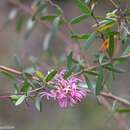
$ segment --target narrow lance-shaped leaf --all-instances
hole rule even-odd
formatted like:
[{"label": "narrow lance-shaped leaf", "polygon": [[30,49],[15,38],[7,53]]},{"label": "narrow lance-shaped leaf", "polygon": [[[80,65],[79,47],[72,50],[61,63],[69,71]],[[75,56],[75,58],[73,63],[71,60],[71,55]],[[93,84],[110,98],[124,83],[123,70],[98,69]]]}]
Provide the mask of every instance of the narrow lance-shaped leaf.
[{"label": "narrow lance-shaped leaf", "polygon": [[41,99],[39,96],[36,96],[35,101],[35,107],[37,111],[41,112],[42,108]]},{"label": "narrow lance-shaped leaf", "polygon": [[103,68],[99,68],[99,73],[96,83],[96,92],[95,90],[97,96],[98,95],[99,95],[101,90],[103,89]]},{"label": "narrow lance-shaped leaf", "polygon": [[127,71],[123,69],[118,67],[110,66],[105,66],[104,68],[108,69],[110,71],[118,73],[123,73]]},{"label": "narrow lance-shaped leaf", "polygon": [[30,84],[28,80],[26,78],[25,80],[21,90],[22,92],[26,92],[27,93],[30,87]]},{"label": "narrow lance-shaped leaf", "polygon": [[55,5],[56,9],[56,13],[60,15],[64,15],[62,14],[64,13],[62,9],[59,5]]},{"label": "narrow lance-shaped leaf", "polygon": [[26,69],[23,71],[24,74],[31,75],[35,73],[36,71],[34,67],[30,67]]},{"label": "narrow lance-shaped leaf", "polygon": [[93,34],[92,32],[86,40],[85,45],[86,50],[87,49],[91,47],[90,46],[92,45],[92,43],[96,38],[96,33],[94,31]]},{"label": "narrow lance-shaped leaf", "polygon": [[26,95],[23,95],[16,101],[15,106],[21,105],[20,104],[26,99]]},{"label": "narrow lance-shaped leaf", "polygon": [[122,56],[129,55],[130,53],[130,44],[125,50],[122,55]]},{"label": "narrow lance-shaped leaf", "polygon": [[46,75],[45,81],[48,82],[49,81],[56,75],[57,71],[55,70],[51,70],[47,76]]},{"label": "narrow lance-shaped leaf", "polygon": [[54,20],[57,16],[55,15],[46,15],[48,16],[43,16],[42,15],[41,20],[50,21],[50,22]]},{"label": "narrow lance-shaped leaf", "polygon": [[91,0],[85,0],[84,2],[88,4]]},{"label": "narrow lance-shaped leaf", "polygon": [[90,75],[98,76],[98,73],[95,71],[91,71],[87,70],[84,72]]},{"label": "narrow lance-shaped leaf", "polygon": [[72,66],[73,61],[72,56],[72,52],[70,52],[68,56],[67,54],[67,66],[68,70],[70,70]]},{"label": "narrow lance-shaped leaf", "polygon": [[23,26],[25,23],[27,19],[26,16],[22,15],[23,16],[19,16],[21,17],[17,20],[16,25],[16,31],[19,32],[21,31]]},{"label": "narrow lance-shaped leaf", "polygon": [[113,56],[114,50],[114,35],[110,35],[109,38],[109,45],[108,52],[111,58]]},{"label": "narrow lance-shaped leaf", "polygon": [[106,30],[112,27],[115,23],[113,23],[115,22],[111,23],[101,26],[95,31],[100,32],[101,32]]},{"label": "narrow lance-shaped leaf", "polygon": [[101,64],[103,60],[105,55],[103,54],[105,53],[101,53],[99,56],[99,63]]},{"label": "narrow lance-shaped leaf", "polygon": [[14,90],[15,88],[14,93],[17,94],[20,92],[20,88],[21,89],[19,84],[17,83],[14,84]]},{"label": "narrow lance-shaped leaf", "polygon": [[87,5],[80,0],[76,0],[76,4],[79,8],[81,12],[85,13],[86,15],[90,15],[91,17],[91,12],[87,7]]},{"label": "narrow lance-shaped leaf", "polygon": [[82,40],[89,39],[87,38],[91,35],[87,34],[75,34],[70,37],[76,40]]},{"label": "narrow lance-shaped leaf", "polygon": [[88,15],[84,14],[86,15],[81,15],[72,19],[70,22],[71,24],[75,24],[79,23],[84,20],[88,18],[90,15]]},{"label": "narrow lance-shaped leaf", "polygon": [[117,105],[117,100],[115,100],[114,102],[113,100],[112,108],[111,109],[113,113],[115,113],[118,106]]},{"label": "narrow lance-shaped leaf", "polygon": [[21,69],[22,68],[22,64],[21,60],[19,56],[15,55],[14,59],[15,63],[15,66],[18,68],[16,69]]},{"label": "narrow lance-shaped leaf", "polygon": [[15,79],[15,75],[12,74],[8,72],[3,72],[5,71],[1,72],[0,73],[1,74],[2,74],[9,78],[14,80]]},{"label": "narrow lance-shaped leaf", "polygon": [[86,74],[84,74],[84,76],[86,83],[87,84],[89,89],[93,89],[93,86],[91,82]]},{"label": "narrow lance-shaped leaf", "polygon": [[71,76],[72,73],[75,67],[75,65],[73,66],[68,70],[66,72],[64,76],[64,79],[66,79],[70,76]]},{"label": "narrow lance-shaped leaf", "polygon": [[36,17],[43,9],[47,8],[46,7],[46,4],[40,4],[37,9],[32,18],[34,21]]},{"label": "narrow lance-shaped leaf", "polygon": [[116,112],[123,113],[130,113],[130,109],[128,108],[123,108],[121,109],[117,109]]},{"label": "narrow lance-shaped leaf", "polygon": [[67,79],[72,73],[76,66],[73,62],[74,62],[73,58],[72,57],[72,52],[70,52],[67,56],[67,69],[65,73],[64,78]]},{"label": "narrow lance-shaped leaf", "polygon": [[60,17],[59,16],[57,17],[53,20],[53,24],[52,33],[54,34],[58,32],[60,24]]}]

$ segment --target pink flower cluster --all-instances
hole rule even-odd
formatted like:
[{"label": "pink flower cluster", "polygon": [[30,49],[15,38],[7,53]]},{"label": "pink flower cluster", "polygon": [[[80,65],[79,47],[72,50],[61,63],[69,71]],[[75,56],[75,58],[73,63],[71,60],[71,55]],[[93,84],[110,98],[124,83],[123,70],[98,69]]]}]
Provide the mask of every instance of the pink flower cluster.
[{"label": "pink flower cluster", "polygon": [[73,76],[66,80],[64,78],[65,70],[62,70],[59,74],[55,74],[57,75],[55,76],[53,81],[54,85],[54,89],[53,89],[48,92],[43,92],[41,93],[41,97],[42,97],[46,96],[48,100],[50,96],[52,98],[59,104],[60,107],[65,108],[70,106],[74,106],[73,105],[78,103],[82,101],[81,100],[85,97],[86,97],[87,93],[84,89],[78,87],[78,83],[82,81],[78,78],[74,77]]}]

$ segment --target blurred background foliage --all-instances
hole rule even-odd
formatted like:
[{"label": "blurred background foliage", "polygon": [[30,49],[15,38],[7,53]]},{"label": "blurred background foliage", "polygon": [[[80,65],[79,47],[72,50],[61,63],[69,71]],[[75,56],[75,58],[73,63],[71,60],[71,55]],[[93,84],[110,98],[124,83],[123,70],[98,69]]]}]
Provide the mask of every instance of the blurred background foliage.
[{"label": "blurred background foliage", "polygon": [[[9,101],[0,101],[0,126],[7,125],[15,126],[15,130],[60,130],[105,130],[114,130],[120,129],[115,121],[112,117],[112,113],[110,113],[106,110],[97,102],[95,98],[90,96],[83,102],[77,105],[72,108],[64,109],[59,108],[54,102],[49,101],[43,101],[42,104],[43,112],[39,113],[35,110],[31,100],[27,106],[24,102],[21,106],[16,107]],[[18,8],[12,4],[7,0],[0,0],[0,64],[11,67],[16,68],[15,61],[15,56],[20,57],[24,68],[30,67],[34,63],[38,63],[39,69],[45,72],[53,67],[61,67],[61,65],[65,66],[64,59],[66,54],[69,50],[65,42],[60,39],[57,35],[51,39],[48,49],[46,51],[45,40],[49,34],[50,30],[43,26],[37,23],[35,28],[28,38],[27,29],[25,25],[20,32],[17,26],[18,18],[11,20],[13,21],[8,21],[8,17],[12,9]],[[122,97],[128,97],[130,93],[130,82],[129,78],[130,76],[129,61],[124,65],[128,70],[125,74],[117,75],[116,80],[112,84],[110,88],[113,93]],[[64,11],[66,19],[70,19],[81,14],[74,3],[74,0],[55,0],[54,2],[58,3]],[[104,16],[108,10],[113,10],[112,5],[106,0],[99,0],[99,3],[96,8],[96,14],[99,15]],[[2,93],[10,91],[13,89],[13,81],[2,75],[0,77],[0,92]],[[73,25],[75,32],[79,33],[83,33],[91,31],[91,26],[94,21],[90,19],[77,25]],[[93,54],[96,48],[96,44],[92,49],[86,51],[87,61],[91,60],[91,54]],[[122,7],[125,7],[125,4],[128,4],[129,0],[120,0]],[[21,0],[24,4],[29,5],[32,3],[32,0]],[[54,11],[54,7],[48,7],[50,12]],[[127,118],[127,122],[130,122],[130,117],[128,113]],[[66,29],[65,27],[61,29],[66,33]]]}]

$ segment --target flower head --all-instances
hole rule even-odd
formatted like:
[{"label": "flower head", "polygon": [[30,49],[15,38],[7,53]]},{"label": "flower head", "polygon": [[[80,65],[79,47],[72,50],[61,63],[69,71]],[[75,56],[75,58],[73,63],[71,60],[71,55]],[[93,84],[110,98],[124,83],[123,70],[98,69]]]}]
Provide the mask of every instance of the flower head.
[{"label": "flower head", "polygon": [[57,75],[55,76],[53,81],[54,85],[54,89],[50,90],[49,94],[44,92],[42,96],[46,95],[48,98],[51,97],[58,103],[60,107],[65,108],[69,106],[73,106],[73,105],[78,103],[81,102],[82,99],[86,96],[87,92],[85,90],[78,87],[78,83],[82,81],[78,78],[74,77],[73,76],[67,79],[68,80],[64,79],[65,70],[62,70],[59,74],[55,74]]}]

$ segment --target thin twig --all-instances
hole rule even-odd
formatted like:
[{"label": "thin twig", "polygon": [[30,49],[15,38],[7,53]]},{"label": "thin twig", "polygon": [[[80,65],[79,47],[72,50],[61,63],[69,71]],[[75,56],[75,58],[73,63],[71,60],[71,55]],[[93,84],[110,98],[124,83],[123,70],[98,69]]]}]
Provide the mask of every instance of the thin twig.
[{"label": "thin twig", "polygon": [[[94,14],[94,10],[92,13],[92,16],[95,21],[97,25],[97,27],[99,27],[99,23],[95,15]],[[101,32],[99,32],[100,35],[102,40],[105,41],[105,38],[103,33]]]},{"label": "thin twig", "polygon": [[108,0],[117,8],[118,8],[118,5],[112,0]]},{"label": "thin twig", "polygon": [[[92,10],[91,16],[92,14],[92,17],[96,23],[97,25],[97,27],[99,27],[99,23],[97,18],[96,17],[94,13],[94,7]],[[105,37],[103,33],[101,32],[99,32],[100,35],[102,40],[105,41]]]},{"label": "thin twig", "polygon": [[114,60],[117,58],[113,59],[109,61],[105,62],[101,64],[96,64],[98,65],[91,66],[83,70],[72,75],[73,76],[77,76],[82,74],[83,73],[96,69],[100,67],[103,67],[108,65],[112,63],[114,62],[112,61],[116,61]]},{"label": "thin twig", "polygon": [[[7,67],[6,67],[2,65],[0,65],[0,71],[3,72],[8,72],[18,76],[22,76],[23,72],[21,72],[17,70]],[[38,80],[38,78],[34,76],[32,77],[28,77],[34,80]]]},{"label": "thin twig", "polygon": [[[125,105],[126,105],[130,106],[130,101],[129,101],[125,99],[114,95],[110,93],[102,92],[99,94],[101,95],[108,98],[115,100],[116,100],[121,103]],[[0,65],[0,71],[2,71],[12,73],[17,75],[22,76],[22,72],[9,68],[4,66]],[[34,93],[43,89],[45,88],[43,86],[41,87],[30,91],[30,93]],[[88,70],[91,70],[95,68],[99,67],[99,65],[92,67]],[[88,89],[85,90],[89,93],[92,93],[92,91]],[[33,80],[38,79],[37,77],[33,76],[32,78]],[[107,63],[105,64],[109,64],[111,63]],[[22,94],[24,93],[19,93]]]},{"label": "thin twig", "polygon": [[[126,124],[126,120],[122,117],[123,116],[118,113],[113,113],[114,120],[115,119],[118,123],[120,128],[124,130],[130,130],[130,129],[127,123]],[[101,97],[100,96],[100,101],[105,108],[109,111],[111,111],[111,104],[105,99],[107,98]]]}]

